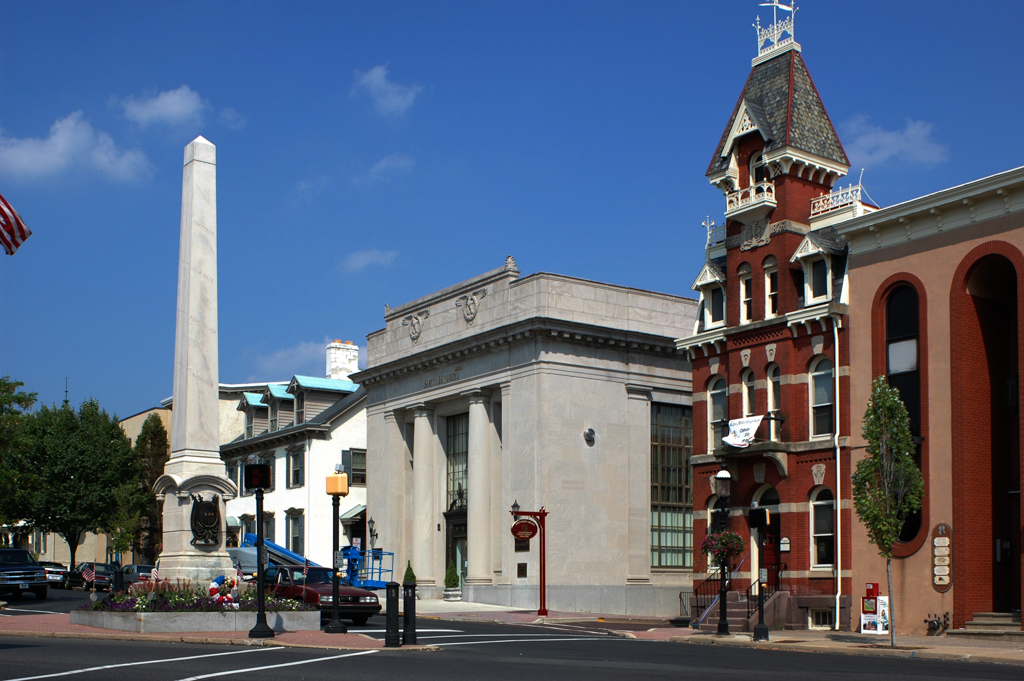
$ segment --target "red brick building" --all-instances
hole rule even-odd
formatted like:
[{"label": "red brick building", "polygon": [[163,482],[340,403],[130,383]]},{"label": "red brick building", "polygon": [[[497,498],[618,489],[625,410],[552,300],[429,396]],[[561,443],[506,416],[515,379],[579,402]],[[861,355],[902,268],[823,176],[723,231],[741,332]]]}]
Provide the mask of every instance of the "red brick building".
[{"label": "red brick building", "polygon": [[[849,162],[792,34],[792,17],[759,31],[759,53],[709,165],[706,177],[726,195],[725,227],[708,224],[707,261],[693,285],[702,300],[695,334],[676,342],[692,361],[694,442],[693,469],[695,545],[706,535],[708,524],[728,510],[728,527],[747,539],[748,552],[738,559],[731,588],[742,593],[761,568],[768,569],[771,583],[786,593],[777,615],[791,628],[827,627],[850,624],[850,435],[847,247],[834,231],[837,221],[874,210],[859,201],[859,186],[833,192],[836,184],[849,170]],[[734,447],[721,442],[731,419],[765,415],[750,446]],[[762,536],[747,523],[752,504],[769,508],[772,523]],[[723,466],[731,473],[731,493],[726,500],[716,493],[715,476]],[[707,574],[705,562],[696,563],[695,588]]]}]

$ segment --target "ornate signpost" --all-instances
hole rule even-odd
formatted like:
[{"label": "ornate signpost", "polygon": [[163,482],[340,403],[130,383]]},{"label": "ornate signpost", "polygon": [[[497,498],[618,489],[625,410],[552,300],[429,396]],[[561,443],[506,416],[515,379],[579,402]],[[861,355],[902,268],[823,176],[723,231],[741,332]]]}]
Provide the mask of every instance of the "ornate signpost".
[{"label": "ornate signpost", "polygon": [[545,520],[548,514],[543,506],[538,512],[521,511],[518,503],[515,501],[510,512],[515,520],[511,528],[511,532],[516,539],[528,540],[539,534],[540,539],[539,602],[538,616],[548,616],[546,605],[546,549]]}]

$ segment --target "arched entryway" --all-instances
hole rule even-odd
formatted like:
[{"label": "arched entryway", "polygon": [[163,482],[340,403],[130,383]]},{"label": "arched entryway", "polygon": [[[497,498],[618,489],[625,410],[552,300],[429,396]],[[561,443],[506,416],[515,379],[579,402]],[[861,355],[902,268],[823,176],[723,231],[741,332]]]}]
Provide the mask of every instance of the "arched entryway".
[{"label": "arched entryway", "polygon": [[1024,262],[1019,251],[1005,243],[990,243],[972,252],[958,268],[951,292],[951,391],[953,470],[953,557],[954,619],[958,622],[971,619],[976,612],[1019,612],[1021,605],[1020,397],[1019,372],[1021,347],[1018,338],[1020,311],[1020,276]]},{"label": "arched entryway", "polygon": [[759,507],[769,510],[770,520],[768,527],[761,529],[751,527],[750,545],[751,549],[751,581],[755,580],[761,568],[766,568],[776,574],[770,577],[773,584],[777,584],[781,565],[780,541],[781,535],[781,523],[779,514],[780,498],[777,490],[769,484],[764,484],[755,493],[752,500]]}]

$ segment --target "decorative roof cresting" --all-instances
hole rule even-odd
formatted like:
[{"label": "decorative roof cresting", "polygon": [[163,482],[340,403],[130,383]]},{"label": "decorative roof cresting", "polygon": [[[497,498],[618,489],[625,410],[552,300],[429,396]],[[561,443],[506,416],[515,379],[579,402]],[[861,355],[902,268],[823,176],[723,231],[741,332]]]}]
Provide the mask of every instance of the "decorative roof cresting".
[{"label": "decorative roof cresting", "polygon": [[[767,27],[761,27],[759,15],[756,22],[753,26],[757,34],[757,56],[753,61],[753,66],[775,54],[790,49],[800,50],[799,44],[795,42],[794,27],[795,14],[799,10],[794,1],[790,6],[775,0],[769,2],[763,2],[758,6],[769,7],[773,8],[773,23]],[[778,13],[780,9],[790,14],[779,21]]]}]

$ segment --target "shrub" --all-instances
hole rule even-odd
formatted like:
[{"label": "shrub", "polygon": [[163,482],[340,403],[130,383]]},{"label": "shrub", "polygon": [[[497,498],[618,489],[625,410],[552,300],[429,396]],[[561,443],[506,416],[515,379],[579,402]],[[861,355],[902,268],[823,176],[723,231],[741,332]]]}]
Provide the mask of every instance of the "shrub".
[{"label": "shrub", "polygon": [[444,581],[445,588],[450,589],[455,589],[460,587],[460,579],[455,567],[454,561],[450,561],[445,574]]},{"label": "shrub", "polygon": [[417,579],[415,574],[411,566],[411,561],[407,561],[407,567],[404,574],[403,579],[403,584],[416,584]]}]

